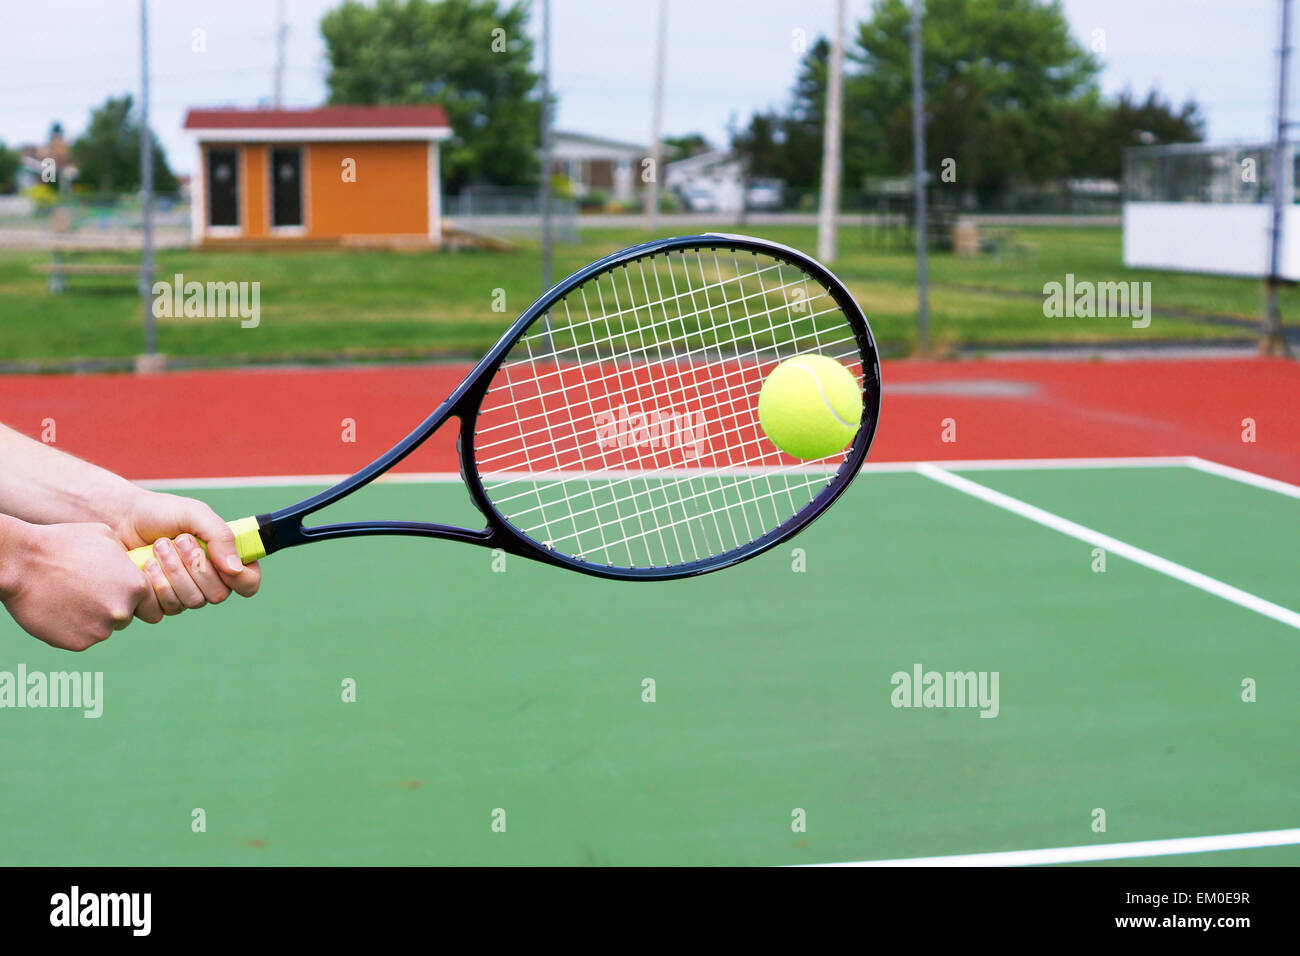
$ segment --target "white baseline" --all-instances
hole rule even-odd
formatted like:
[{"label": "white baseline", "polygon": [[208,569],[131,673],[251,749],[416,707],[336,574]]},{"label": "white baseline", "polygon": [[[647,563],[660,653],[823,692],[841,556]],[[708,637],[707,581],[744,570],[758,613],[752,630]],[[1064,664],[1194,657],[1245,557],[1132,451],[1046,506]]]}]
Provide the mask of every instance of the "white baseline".
[{"label": "white baseline", "polygon": [[1221,835],[1079,846],[927,857],[816,864],[811,866],[868,867],[997,867],[1079,863],[1294,845],[1300,844],[1300,828]]}]

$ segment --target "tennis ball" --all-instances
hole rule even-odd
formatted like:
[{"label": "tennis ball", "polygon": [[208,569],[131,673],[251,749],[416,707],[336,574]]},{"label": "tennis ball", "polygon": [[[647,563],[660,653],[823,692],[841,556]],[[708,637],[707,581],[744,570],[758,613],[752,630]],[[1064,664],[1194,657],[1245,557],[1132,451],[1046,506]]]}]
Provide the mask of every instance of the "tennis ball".
[{"label": "tennis ball", "polygon": [[861,394],[853,374],[836,360],[817,354],[805,354],[783,361],[768,376],[761,389],[758,404],[759,420],[764,433],[779,449],[797,458],[807,460],[827,457],[843,449],[856,435],[861,415]]}]

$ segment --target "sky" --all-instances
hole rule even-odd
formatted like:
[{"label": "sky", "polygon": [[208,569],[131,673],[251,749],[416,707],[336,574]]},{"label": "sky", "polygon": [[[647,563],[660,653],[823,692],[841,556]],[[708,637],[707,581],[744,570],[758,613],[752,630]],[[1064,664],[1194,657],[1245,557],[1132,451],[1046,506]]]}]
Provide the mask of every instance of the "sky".
[{"label": "sky", "polygon": [[[1207,119],[1209,140],[1270,140],[1275,104],[1278,0],[1062,0],[1073,34],[1084,44],[1103,43],[1101,85],[1105,93],[1156,86],[1177,103],[1194,96]],[[793,49],[800,34],[810,43],[833,28],[833,0],[669,0],[663,129],[666,136],[698,131],[724,146],[729,124],[742,124],[753,111],[786,103],[801,55]],[[11,146],[43,141],[52,121],[59,120],[72,137],[85,128],[91,110],[110,95],[139,92],[139,0],[60,0],[56,8],[23,0],[0,0],[0,140]],[[273,90],[275,3],[271,0],[150,0],[151,121],[175,172],[190,172],[194,165],[194,144],[181,128],[186,108],[198,106],[254,106],[267,102]],[[558,104],[557,128],[643,143],[649,141],[656,5],[648,0],[552,0],[552,73]],[[317,106],[325,97],[326,55],[316,23],[337,0],[285,0],[287,25],[285,104],[291,106]],[[873,0],[847,0],[847,23],[865,19]],[[1291,90],[1300,90],[1300,61],[1293,66]],[[195,31],[201,31],[207,49],[195,51]]]}]

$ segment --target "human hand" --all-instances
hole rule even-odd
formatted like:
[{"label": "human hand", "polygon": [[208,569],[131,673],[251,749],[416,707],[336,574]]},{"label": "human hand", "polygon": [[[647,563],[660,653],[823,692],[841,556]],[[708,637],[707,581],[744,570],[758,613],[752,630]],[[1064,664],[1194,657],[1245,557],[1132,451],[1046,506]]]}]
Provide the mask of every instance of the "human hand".
[{"label": "human hand", "polygon": [[[141,490],[127,502],[117,529],[122,545],[128,549],[148,545],[153,545],[154,558],[147,563],[144,570],[163,612],[168,615],[177,614],[186,609],[224,601],[233,591],[247,598],[256,593],[260,585],[260,568],[256,562],[246,565],[240,560],[232,530],[207,504],[190,498]],[[200,547],[199,540],[207,544],[207,552]]]},{"label": "human hand", "polygon": [[55,647],[81,652],[127,626],[135,615],[152,624],[162,619],[164,613],[145,576],[128,557],[115,531],[106,525],[95,523],[36,525],[5,517],[0,528],[0,601],[25,631]]}]

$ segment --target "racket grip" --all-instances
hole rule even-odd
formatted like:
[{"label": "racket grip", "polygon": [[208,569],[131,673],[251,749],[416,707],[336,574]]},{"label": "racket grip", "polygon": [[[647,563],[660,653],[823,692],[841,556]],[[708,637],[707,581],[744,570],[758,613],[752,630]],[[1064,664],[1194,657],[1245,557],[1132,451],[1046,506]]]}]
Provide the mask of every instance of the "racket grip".
[{"label": "racket grip", "polygon": [[[235,535],[236,547],[241,561],[246,564],[259,560],[267,554],[260,535],[257,517],[246,517],[227,523]],[[129,550],[128,555],[142,571],[146,564],[153,556],[152,544]],[[200,546],[206,550],[205,542],[199,541]]]}]

